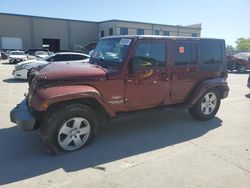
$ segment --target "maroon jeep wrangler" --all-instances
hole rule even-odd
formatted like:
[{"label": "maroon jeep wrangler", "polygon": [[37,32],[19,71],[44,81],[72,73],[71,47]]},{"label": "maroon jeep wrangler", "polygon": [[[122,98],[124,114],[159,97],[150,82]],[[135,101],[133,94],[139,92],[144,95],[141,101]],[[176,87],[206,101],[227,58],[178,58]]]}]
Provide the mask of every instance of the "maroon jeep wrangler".
[{"label": "maroon jeep wrangler", "polygon": [[198,120],[209,120],[215,116],[219,108],[221,100],[227,97],[229,89],[226,81],[227,73],[226,69],[225,40],[193,38],[149,36],[115,36],[100,39],[92,55],[90,62],[85,64],[72,64],[66,63],[61,65],[49,64],[30,76],[29,91],[25,99],[10,112],[11,121],[19,125],[25,130],[32,130],[39,129],[43,140],[47,145],[50,151],[54,153],[77,150],[92,141],[101,122],[109,118],[113,118],[120,114],[145,109],[178,105],[185,105],[189,110],[191,115]]}]

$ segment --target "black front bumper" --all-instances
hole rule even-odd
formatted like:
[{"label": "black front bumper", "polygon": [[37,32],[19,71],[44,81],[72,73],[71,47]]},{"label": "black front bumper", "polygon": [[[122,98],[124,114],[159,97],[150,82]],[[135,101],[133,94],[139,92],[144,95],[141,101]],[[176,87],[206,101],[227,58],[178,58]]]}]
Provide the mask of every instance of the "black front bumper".
[{"label": "black front bumper", "polygon": [[10,118],[11,122],[15,123],[20,126],[21,126],[23,130],[28,131],[34,130],[35,128],[35,123],[36,121],[32,114],[29,112],[27,103],[27,99],[25,99],[13,109],[11,110],[10,114]]}]

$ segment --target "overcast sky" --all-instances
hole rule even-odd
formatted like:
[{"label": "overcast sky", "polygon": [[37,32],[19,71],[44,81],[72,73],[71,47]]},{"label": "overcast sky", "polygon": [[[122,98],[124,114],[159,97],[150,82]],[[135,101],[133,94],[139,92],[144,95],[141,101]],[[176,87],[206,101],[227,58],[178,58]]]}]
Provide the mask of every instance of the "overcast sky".
[{"label": "overcast sky", "polygon": [[[134,21],[149,22],[161,24],[182,25],[189,25],[198,23],[202,23],[202,29],[201,33],[203,37],[222,38],[226,39],[227,44],[234,45],[235,40],[240,37],[250,38],[250,0],[211,0],[207,1],[203,0],[173,0],[127,0],[123,1],[115,0],[93,0],[89,1],[77,0],[62,0],[58,1],[48,0],[37,1],[33,0],[0,0],[0,12],[5,13],[10,13],[40,16],[61,18],[82,20],[95,21],[100,21],[112,19],[118,19]],[[2,27],[1,22],[0,25]]]}]

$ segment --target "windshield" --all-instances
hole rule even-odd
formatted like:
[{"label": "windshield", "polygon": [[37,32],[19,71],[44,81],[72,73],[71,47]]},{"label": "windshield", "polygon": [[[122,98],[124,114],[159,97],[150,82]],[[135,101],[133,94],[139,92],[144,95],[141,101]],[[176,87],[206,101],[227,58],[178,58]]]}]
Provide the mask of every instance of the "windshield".
[{"label": "windshield", "polygon": [[235,57],[243,59],[247,59],[246,60],[250,57],[250,52],[242,52],[235,54]]},{"label": "windshield", "polygon": [[48,52],[42,51],[39,51],[35,52],[35,55],[48,55]]},{"label": "windshield", "polygon": [[92,58],[92,60],[98,60],[117,63],[117,64],[121,64],[123,61],[127,52],[132,39],[120,38],[111,38],[109,39],[104,39],[99,41],[96,47],[91,56]]},{"label": "windshield", "polygon": [[52,54],[43,58],[41,59],[45,61],[50,61],[51,58],[55,56],[55,54]]},{"label": "windshield", "polygon": [[25,55],[25,53],[23,52],[11,52],[10,55]]}]

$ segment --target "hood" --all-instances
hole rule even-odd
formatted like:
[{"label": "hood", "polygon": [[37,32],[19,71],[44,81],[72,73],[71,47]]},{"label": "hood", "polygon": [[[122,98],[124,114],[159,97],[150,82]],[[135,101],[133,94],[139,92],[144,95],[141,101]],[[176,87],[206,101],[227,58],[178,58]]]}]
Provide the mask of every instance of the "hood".
[{"label": "hood", "polygon": [[9,55],[9,58],[19,58],[20,59],[27,58],[27,56],[25,55]]},{"label": "hood", "polygon": [[49,64],[45,66],[38,72],[37,77],[39,81],[41,79],[52,80],[97,80],[101,79],[106,80],[107,78],[107,71],[99,66],[87,63],[70,63],[64,62],[66,63],[61,63],[59,64],[55,63]]},{"label": "hood", "polygon": [[17,64],[18,65],[22,65],[30,63],[33,63],[37,61],[35,60],[26,60],[28,61],[23,61]]},{"label": "hood", "polygon": [[24,61],[17,64],[16,65],[15,67],[24,67],[29,68],[36,67],[41,65],[45,65],[49,63],[46,61],[31,60],[27,60],[29,61]]}]

